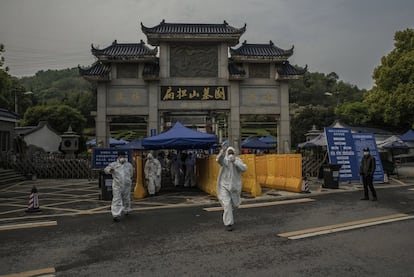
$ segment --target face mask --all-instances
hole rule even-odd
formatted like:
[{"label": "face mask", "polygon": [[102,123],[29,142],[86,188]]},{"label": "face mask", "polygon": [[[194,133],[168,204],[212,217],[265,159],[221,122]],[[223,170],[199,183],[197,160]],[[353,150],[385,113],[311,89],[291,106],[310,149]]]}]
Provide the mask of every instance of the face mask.
[{"label": "face mask", "polygon": [[228,157],[228,159],[232,161],[232,160],[236,159],[235,158],[234,154],[229,154]]},{"label": "face mask", "polygon": [[120,158],[119,161],[121,164],[125,163],[126,162],[126,158]]},{"label": "face mask", "polygon": [[364,154],[365,156],[369,155],[369,152],[365,151],[364,150]]}]

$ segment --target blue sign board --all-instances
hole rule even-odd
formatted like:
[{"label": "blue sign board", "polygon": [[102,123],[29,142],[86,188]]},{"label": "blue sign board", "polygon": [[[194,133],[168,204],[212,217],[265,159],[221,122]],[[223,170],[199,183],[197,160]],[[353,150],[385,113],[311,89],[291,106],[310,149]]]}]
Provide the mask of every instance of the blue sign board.
[{"label": "blue sign board", "polygon": [[363,155],[363,148],[368,147],[370,150],[370,154],[375,158],[376,162],[376,169],[374,173],[374,177],[373,181],[376,182],[384,182],[384,173],[381,161],[377,147],[374,135],[371,133],[354,133],[353,136],[355,147],[357,154],[358,167],[359,169],[360,165]]},{"label": "blue sign board", "polygon": [[[105,168],[108,164],[117,160],[120,149],[112,148],[94,148],[93,150],[92,165],[93,168]],[[132,154],[131,156],[131,151],[126,149],[122,149],[126,154],[126,158],[131,162]]]},{"label": "blue sign board", "polygon": [[344,128],[325,128],[325,132],[327,143],[327,148],[329,159],[330,164],[336,164],[341,165],[339,172],[339,181],[348,181],[359,180],[359,175],[358,177],[359,170],[357,158],[357,155],[351,130]]}]

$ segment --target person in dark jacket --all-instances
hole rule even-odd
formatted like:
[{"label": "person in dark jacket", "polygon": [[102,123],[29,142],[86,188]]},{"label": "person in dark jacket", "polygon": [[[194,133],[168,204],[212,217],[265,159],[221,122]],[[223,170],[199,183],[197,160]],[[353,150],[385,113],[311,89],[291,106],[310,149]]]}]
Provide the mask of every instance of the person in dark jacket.
[{"label": "person in dark jacket", "polygon": [[368,186],[371,191],[373,196],[372,202],[373,201],[377,201],[377,197],[375,189],[373,185],[373,177],[375,170],[376,166],[376,162],[375,157],[372,156],[368,147],[367,147],[362,150],[364,154],[362,159],[361,162],[359,173],[362,178],[364,189],[364,198],[360,199],[362,200],[369,200],[369,197]]}]

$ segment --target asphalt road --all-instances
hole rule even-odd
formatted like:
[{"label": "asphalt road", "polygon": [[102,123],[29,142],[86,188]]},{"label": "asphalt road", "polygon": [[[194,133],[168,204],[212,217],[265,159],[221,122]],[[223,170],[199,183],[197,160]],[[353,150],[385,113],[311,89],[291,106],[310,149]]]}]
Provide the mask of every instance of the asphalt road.
[{"label": "asphalt road", "polygon": [[[222,212],[211,208],[217,207],[217,202],[210,197],[194,192],[180,198],[180,194],[171,194],[172,203],[164,203],[167,196],[144,201],[134,202],[134,213],[117,224],[112,221],[106,200],[91,205],[96,196],[90,188],[91,200],[73,203],[73,207],[67,202],[62,211],[54,204],[44,204],[44,212],[38,215],[22,216],[22,203],[26,196],[13,200],[14,210],[9,207],[2,210],[0,228],[0,276],[15,273],[23,274],[18,276],[116,276],[366,276],[414,276],[414,186],[398,183],[377,188],[379,202],[361,201],[362,193],[360,189],[354,189],[270,198],[244,200],[244,204],[251,204],[237,211],[235,229],[232,233],[225,231],[221,221]],[[10,204],[10,193],[18,192],[17,187],[2,192],[2,204]],[[300,230],[308,230],[299,233],[311,234],[313,236],[295,239],[288,235]],[[64,195],[60,192],[54,192],[56,200]],[[25,222],[33,225],[22,226]]]}]

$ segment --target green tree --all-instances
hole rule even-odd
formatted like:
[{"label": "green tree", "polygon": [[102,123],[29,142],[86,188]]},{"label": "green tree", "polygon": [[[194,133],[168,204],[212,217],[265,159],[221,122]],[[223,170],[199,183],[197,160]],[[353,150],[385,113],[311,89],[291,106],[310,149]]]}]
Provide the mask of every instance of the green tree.
[{"label": "green tree", "polygon": [[370,92],[366,96],[364,101],[368,104],[369,112],[374,123],[378,125],[386,125],[390,127],[403,130],[414,127],[414,29],[408,29],[396,32],[394,38],[394,49],[386,56],[381,59],[381,65],[374,70],[373,77],[376,83]]},{"label": "green tree", "polygon": [[335,120],[335,116],[333,108],[318,106],[314,106],[311,105],[302,107],[296,110],[296,113],[291,120],[291,134],[292,146],[295,147],[299,143],[305,141],[305,134],[315,125],[317,129],[321,129],[332,124]]},{"label": "green tree", "polygon": [[58,132],[63,133],[67,131],[69,126],[71,126],[74,132],[82,134],[85,124],[86,120],[79,111],[73,108],[66,105],[54,105],[52,106],[35,106],[28,109],[25,113],[22,121],[22,125],[25,126],[29,125],[33,126],[37,125],[41,121],[47,121],[52,128]]},{"label": "green tree", "polygon": [[25,77],[20,80],[25,86],[30,88],[35,93],[34,105],[54,105],[65,104],[80,111],[83,116],[87,119],[86,126],[90,127],[94,126],[94,119],[90,113],[96,110],[96,89],[95,85],[88,82],[81,77],[78,72],[78,68],[70,68],[72,69],[39,71],[32,77]]},{"label": "green tree", "polygon": [[369,125],[371,118],[369,114],[368,113],[368,104],[365,102],[348,102],[350,103],[345,103],[335,109],[335,113],[337,117],[341,122],[345,122],[350,125],[357,126],[364,126]]}]

